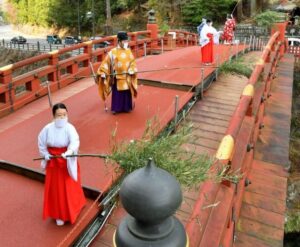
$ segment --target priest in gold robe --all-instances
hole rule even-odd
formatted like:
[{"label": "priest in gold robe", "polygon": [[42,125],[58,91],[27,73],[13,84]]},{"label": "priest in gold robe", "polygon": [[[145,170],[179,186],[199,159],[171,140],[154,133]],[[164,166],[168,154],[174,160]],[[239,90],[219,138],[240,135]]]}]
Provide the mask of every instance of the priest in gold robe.
[{"label": "priest in gold robe", "polygon": [[137,74],[136,62],[131,50],[128,46],[128,36],[126,32],[121,31],[117,33],[118,45],[110,51],[102,62],[97,72],[98,80],[98,87],[100,96],[104,102],[111,92],[112,93],[111,108],[112,113],[114,114],[122,112],[128,112],[132,111],[134,107],[132,97],[137,97]]}]

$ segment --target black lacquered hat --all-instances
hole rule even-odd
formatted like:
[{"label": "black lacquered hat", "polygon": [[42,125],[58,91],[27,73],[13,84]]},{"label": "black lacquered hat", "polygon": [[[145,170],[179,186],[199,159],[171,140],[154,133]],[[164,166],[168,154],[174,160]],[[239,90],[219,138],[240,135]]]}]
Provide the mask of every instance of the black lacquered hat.
[{"label": "black lacquered hat", "polygon": [[123,31],[119,31],[117,34],[117,36],[118,40],[122,41],[123,40],[128,40],[128,37],[127,32]]}]

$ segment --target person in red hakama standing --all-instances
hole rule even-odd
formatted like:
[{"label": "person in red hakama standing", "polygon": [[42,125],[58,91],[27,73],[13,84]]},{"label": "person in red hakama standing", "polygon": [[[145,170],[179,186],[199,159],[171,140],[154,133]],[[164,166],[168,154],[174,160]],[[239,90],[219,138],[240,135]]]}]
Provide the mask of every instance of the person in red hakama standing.
[{"label": "person in red hakama standing", "polygon": [[[43,220],[50,217],[56,220],[56,224],[60,226],[63,225],[67,221],[73,224],[84,206],[86,202],[81,184],[79,165],[76,157],[67,157],[68,155],[77,154],[79,147],[79,136],[74,126],[68,122],[68,115],[66,105],[59,103],[53,106],[52,111],[54,120],[42,129],[38,137],[38,144],[40,155],[45,158],[41,163],[41,167],[46,170],[45,186],[44,193]],[[59,158],[50,157],[59,155],[63,156]]]},{"label": "person in red hakama standing", "polygon": [[214,59],[213,47],[214,45],[214,36],[219,35],[215,28],[212,27],[212,21],[208,19],[206,22],[206,25],[202,28],[200,36],[201,53],[202,59],[202,63],[206,65],[210,65],[213,63]]}]

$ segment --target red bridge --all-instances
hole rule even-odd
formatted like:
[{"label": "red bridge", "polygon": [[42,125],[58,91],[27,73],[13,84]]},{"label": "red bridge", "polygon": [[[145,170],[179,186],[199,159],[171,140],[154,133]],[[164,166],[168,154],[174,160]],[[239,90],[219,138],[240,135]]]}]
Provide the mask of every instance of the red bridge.
[{"label": "red bridge", "polygon": [[[40,171],[39,162],[32,162],[33,158],[38,156],[37,136],[42,127],[52,119],[47,96],[50,90],[52,102],[64,102],[68,105],[70,121],[77,127],[81,140],[80,153],[109,153],[110,132],[117,126],[119,140],[128,140],[140,138],[144,131],[146,121],[157,116],[163,128],[183,114],[194,123],[193,137],[184,148],[194,149],[199,153],[207,153],[216,157],[216,163],[228,164],[233,171],[240,170],[244,177],[237,184],[227,181],[220,183],[204,182],[194,189],[184,191],[184,200],[176,215],[185,226],[191,247],[228,246],[283,246],[284,222],[287,174],[283,168],[288,162],[294,55],[285,53],[284,31],[285,23],[279,25],[279,31],[273,33],[266,45],[252,41],[234,46],[219,45],[215,47],[216,67],[201,67],[199,48],[195,34],[175,30],[176,40],[158,39],[154,24],[148,24],[147,31],[130,33],[131,39],[130,45],[137,58],[140,87],[133,113],[114,115],[105,112],[90,74],[89,62],[93,63],[94,69],[98,68],[104,56],[112,47],[94,50],[92,45],[107,40],[116,45],[116,36],[87,42],[38,56],[0,68],[0,166],[1,226],[0,237],[2,246],[69,246],[75,243],[79,246],[87,246],[85,233],[97,236],[90,244],[94,246],[113,246],[112,236],[125,213],[121,206],[113,206],[108,210],[111,215],[102,229],[95,227],[104,213],[103,200],[112,193],[117,177],[113,167],[107,167],[102,159],[86,158],[80,160],[83,186],[88,202],[76,223],[58,228],[51,220],[42,221],[42,203],[44,174]],[[219,76],[218,65],[248,52],[258,59],[250,79],[245,78],[230,80],[224,75]],[[74,55],[78,49],[85,49],[83,54]],[[29,68],[29,72],[23,73],[23,68]]]}]

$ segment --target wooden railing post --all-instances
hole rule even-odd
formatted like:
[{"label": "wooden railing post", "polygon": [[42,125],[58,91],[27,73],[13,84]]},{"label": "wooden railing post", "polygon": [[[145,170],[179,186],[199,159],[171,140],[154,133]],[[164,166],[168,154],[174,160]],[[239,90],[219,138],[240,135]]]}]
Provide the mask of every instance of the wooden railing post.
[{"label": "wooden railing post", "polygon": [[[287,22],[283,22],[279,23],[275,23],[272,28],[271,32],[272,36],[275,32],[279,31],[279,36],[277,37],[277,41],[285,42],[283,41],[285,41],[285,32],[287,24]],[[285,50],[284,46],[281,46],[280,49],[280,56],[282,57],[285,51]]]},{"label": "wooden railing post", "polygon": [[[52,85],[56,85],[57,81],[58,82],[60,78],[60,71],[58,61],[59,63],[59,52],[58,50],[54,50],[54,51],[48,53],[51,55],[49,59],[48,64],[49,65],[55,66],[56,70],[55,71],[48,74],[48,81],[51,82]],[[58,86],[54,88],[59,88],[60,86],[59,84]]]},{"label": "wooden railing post", "polygon": [[147,26],[147,30],[150,31],[150,37],[152,40],[151,45],[151,49],[157,48],[158,44],[157,39],[158,41],[158,25],[155,23],[148,23]]},{"label": "wooden railing post", "polygon": [[93,63],[92,51],[93,47],[93,41],[87,41],[83,43],[85,44],[84,48],[84,52],[86,55],[87,53],[89,57],[89,61],[84,61],[84,67],[88,67],[89,65],[90,60]]},{"label": "wooden railing post", "polygon": [[12,111],[14,110],[13,106],[15,99],[15,92],[12,81],[12,72],[13,64],[11,64],[0,68],[0,84],[3,84],[6,89],[1,93],[0,94],[0,102],[5,104],[10,105],[10,111]]}]

